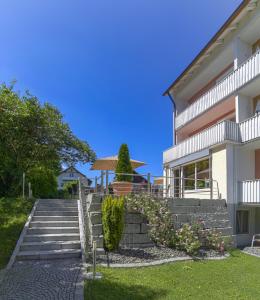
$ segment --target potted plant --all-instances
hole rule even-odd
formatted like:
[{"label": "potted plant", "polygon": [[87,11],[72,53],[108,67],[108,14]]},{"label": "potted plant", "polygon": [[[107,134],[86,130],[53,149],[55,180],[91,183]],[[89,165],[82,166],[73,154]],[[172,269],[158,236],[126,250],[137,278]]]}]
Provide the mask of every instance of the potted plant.
[{"label": "potted plant", "polygon": [[116,174],[115,181],[112,183],[113,189],[114,194],[119,196],[124,195],[131,193],[132,189],[132,175],[133,171],[130,160],[129,152],[127,144],[122,144],[120,148],[118,156],[118,160],[115,172]]}]

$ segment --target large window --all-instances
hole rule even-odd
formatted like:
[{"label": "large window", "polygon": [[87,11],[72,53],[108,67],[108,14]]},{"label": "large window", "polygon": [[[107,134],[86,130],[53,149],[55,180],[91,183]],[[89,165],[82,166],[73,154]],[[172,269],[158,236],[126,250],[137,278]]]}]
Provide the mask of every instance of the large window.
[{"label": "large window", "polygon": [[246,210],[239,210],[241,211],[237,211],[236,216],[236,230],[237,234],[245,234],[249,232],[249,212]]},{"label": "large window", "polygon": [[188,165],[183,166],[183,175],[184,181],[183,179],[184,185],[184,190],[189,190],[202,189],[209,188],[210,186],[210,180],[209,182],[210,176],[209,163],[209,159],[205,159]]}]

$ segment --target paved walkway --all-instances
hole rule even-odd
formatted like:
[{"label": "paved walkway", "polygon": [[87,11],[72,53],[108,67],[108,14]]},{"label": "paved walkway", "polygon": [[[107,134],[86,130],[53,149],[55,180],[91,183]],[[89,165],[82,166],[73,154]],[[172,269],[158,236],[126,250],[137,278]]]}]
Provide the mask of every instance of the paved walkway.
[{"label": "paved walkway", "polygon": [[60,260],[38,261],[30,261],[16,262],[11,269],[5,271],[2,281],[0,284],[0,299],[3,300],[68,300],[83,300],[83,289],[81,265],[82,261],[79,259],[71,259],[67,260],[61,259]]}]

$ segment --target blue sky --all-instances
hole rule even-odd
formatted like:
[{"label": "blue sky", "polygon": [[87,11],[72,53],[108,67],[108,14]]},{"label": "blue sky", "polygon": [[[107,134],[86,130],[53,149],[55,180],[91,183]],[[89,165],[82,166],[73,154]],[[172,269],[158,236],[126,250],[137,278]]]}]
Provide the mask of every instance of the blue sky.
[{"label": "blue sky", "polygon": [[[21,91],[28,89],[43,101],[48,101],[59,108],[75,133],[82,139],[87,140],[99,156],[107,156],[116,154],[121,143],[128,143],[132,158],[145,161],[148,165],[138,170],[142,173],[149,172],[159,176],[162,172],[162,151],[172,145],[172,106],[168,98],[161,96],[163,92],[201,49],[219,28],[236,7],[240,4],[241,0],[124,0],[39,0],[1,0],[0,35],[1,39],[0,54],[0,81],[8,83],[13,79],[17,80],[17,89]],[[94,175],[88,170],[89,166],[79,166],[84,173]]]}]

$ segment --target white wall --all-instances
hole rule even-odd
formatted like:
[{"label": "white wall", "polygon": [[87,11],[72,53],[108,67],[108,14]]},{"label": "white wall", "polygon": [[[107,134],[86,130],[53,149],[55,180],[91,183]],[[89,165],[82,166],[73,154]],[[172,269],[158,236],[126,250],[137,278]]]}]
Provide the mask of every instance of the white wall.
[{"label": "white wall", "polygon": [[218,182],[219,190],[222,199],[227,199],[227,167],[226,148],[224,147],[219,147],[212,150],[212,179],[217,181]]},{"label": "white wall", "polygon": [[251,98],[243,95],[238,95],[235,97],[236,113],[236,123],[241,122],[253,116],[253,102]]},{"label": "white wall", "polygon": [[236,69],[248,58],[252,55],[252,48],[250,44],[248,44],[244,41],[238,36],[235,38],[234,39],[233,43],[234,61],[234,69]]}]

